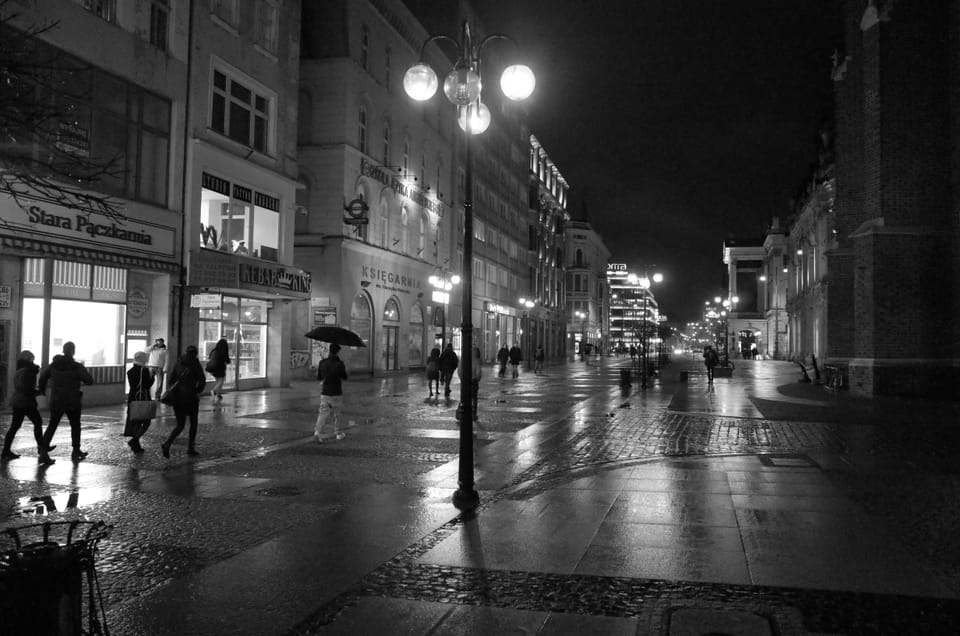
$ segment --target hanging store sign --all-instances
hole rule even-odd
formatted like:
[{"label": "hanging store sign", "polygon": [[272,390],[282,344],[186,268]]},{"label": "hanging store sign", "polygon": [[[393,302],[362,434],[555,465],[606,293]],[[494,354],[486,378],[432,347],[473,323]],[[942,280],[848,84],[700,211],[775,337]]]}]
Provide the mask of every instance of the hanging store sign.
[{"label": "hanging store sign", "polygon": [[399,195],[434,213],[442,218],[442,207],[440,203],[430,198],[418,188],[410,184],[400,177],[395,175],[386,167],[370,163],[365,159],[361,159],[361,175],[371,178],[392,189]]},{"label": "hanging store sign", "polygon": [[351,225],[365,225],[369,223],[368,215],[369,207],[362,198],[359,197],[354,199],[345,205],[344,210],[348,213],[343,218],[344,223]]},{"label": "hanging store sign", "polygon": [[221,309],[221,294],[191,294],[190,301],[190,308],[209,309]]}]

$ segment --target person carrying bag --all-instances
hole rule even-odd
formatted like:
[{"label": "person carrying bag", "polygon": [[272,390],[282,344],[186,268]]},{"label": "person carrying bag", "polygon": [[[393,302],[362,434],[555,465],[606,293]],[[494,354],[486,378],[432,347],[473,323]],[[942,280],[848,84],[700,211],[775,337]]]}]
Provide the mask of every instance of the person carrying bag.
[{"label": "person carrying bag", "polygon": [[143,352],[137,352],[134,356],[134,365],[126,372],[129,386],[127,418],[124,429],[123,435],[130,438],[127,443],[135,454],[142,454],[144,450],[140,443],[140,438],[147,432],[152,420],[156,416],[157,404],[151,397],[150,388],[154,382],[154,376],[146,366],[148,358],[147,354]]}]

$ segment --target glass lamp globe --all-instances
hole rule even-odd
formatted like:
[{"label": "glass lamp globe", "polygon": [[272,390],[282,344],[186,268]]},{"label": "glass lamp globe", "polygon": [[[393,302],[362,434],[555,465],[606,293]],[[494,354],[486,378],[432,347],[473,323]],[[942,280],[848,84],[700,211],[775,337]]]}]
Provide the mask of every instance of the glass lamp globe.
[{"label": "glass lamp globe", "polygon": [[469,69],[455,69],[445,78],[443,89],[446,96],[453,103],[461,106],[465,106],[479,99],[481,88],[480,76],[475,72]]},{"label": "glass lamp globe", "polygon": [[491,119],[491,115],[489,110],[482,102],[477,102],[460,109],[460,113],[458,120],[461,129],[474,135],[483,133],[489,126]]},{"label": "glass lamp globe", "polygon": [[451,276],[450,281],[455,285],[460,283],[460,276],[456,274],[455,274]]},{"label": "glass lamp globe", "polygon": [[436,92],[439,86],[437,75],[431,67],[423,63],[419,63],[409,68],[404,75],[403,84],[405,92],[413,99],[417,101],[425,101],[430,99]]},{"label": "glass lamp globe", "polygon": [[510,99],[514,101],[521,101],[527,99],[535,89],[536,81],[533,71],[528,66],[521,64],[516,64],[506,68],[501,76],[500,83],[503,94]]},{"label": "glass lamp globe", "polygon": [[655,273],[653,276],[653,280],[655,283],[659,283],[663,281],[663,277],[662,273]]}]

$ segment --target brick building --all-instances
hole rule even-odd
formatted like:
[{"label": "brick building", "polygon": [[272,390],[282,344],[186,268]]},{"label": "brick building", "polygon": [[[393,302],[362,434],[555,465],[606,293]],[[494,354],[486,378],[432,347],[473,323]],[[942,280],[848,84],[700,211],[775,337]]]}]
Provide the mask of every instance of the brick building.
[{"label": "brick building", "polygon": [[960,51],[960,3],[956,0],[846,0],[844,8],[844,49],[839,53],[834,71],[836,110],[836,213],[837,247],[827,252],[827,362],[847,366],[851,392],[869,395],[955,395],[960,373],[960,332],[957,317],[960,313],[958,217],[960,116],[960,66],[951,63]]}]

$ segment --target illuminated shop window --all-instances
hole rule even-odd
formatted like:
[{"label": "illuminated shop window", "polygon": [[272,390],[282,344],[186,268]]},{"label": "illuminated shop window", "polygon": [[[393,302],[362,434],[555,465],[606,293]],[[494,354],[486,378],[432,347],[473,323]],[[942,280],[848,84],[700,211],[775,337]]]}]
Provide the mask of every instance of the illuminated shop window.
[{"label": "illuminated shop window", "polygon": [[200,216],[201,247],[276,262],[278,258],[279,232],[279,199],[269,195],[211,175],[204,172]]}]

